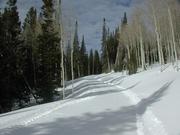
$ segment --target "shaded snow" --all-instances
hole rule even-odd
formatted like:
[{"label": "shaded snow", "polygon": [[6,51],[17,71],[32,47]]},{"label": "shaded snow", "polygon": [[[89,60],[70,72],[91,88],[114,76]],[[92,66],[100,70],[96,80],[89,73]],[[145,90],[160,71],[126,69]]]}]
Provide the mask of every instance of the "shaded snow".
[{"label": "shaded snow", "polygon": [[[178,135],[180,131],[178,124],[180,117],[180,108],[179,110],[180,102],[180,93],[179,89],[180,83],[180,73],[175,71],[170,65],[163,73],[159,72],[160,68],[157,66],[142,72],[127,77],[125,74],[112,72],[107,74],[95,75],[82,78],[74,81],[74,94],[70,95],[66,100],[45,104],[23,109],[0,115],[0,135],[66,135]],[[70,91],[72,87],[68,82],[67,91]]]}]

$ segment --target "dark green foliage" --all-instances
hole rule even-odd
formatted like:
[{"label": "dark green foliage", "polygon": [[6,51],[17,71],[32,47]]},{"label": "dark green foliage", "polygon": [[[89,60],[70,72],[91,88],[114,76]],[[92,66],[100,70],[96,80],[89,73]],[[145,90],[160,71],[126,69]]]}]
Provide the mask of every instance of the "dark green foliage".
[{"label": "dark green foliage", "polygon": [[21,61],[23,57],[22,47],[23,49],[21,34],[21,28],[18,14],[16,4],[16,0],[10,0],[7,2],[7,6],[4,10],[4,13],[1,15],[0,20],[1,29],[0,31],[1,35],[0,41],[1,39],[0,50],[0,66],[1,64],[0,71],[0,77],[1,75],[0,82],[1,91],[0,94],[0,112],[4,112],[8,111],[12,108],[14,103],[18,103],[21,108],[23,104],[23,102],[28,102],[29,100],[29,91],[26,86],[25,83],[23,75],[23,69]]},{"label": "dark green foliage", "polygon": [[[115,33],[116,41],[117,42],[118,42],[117,49],[118,57],[116,53],[116,57],[115,70],[115,71],[119,71],[126,70],[127,68],[128,63],[127,52],[127,48],[124,46],[126,46],[124,42],[122,40],[123,37],[122,38],[122,34],[123,36],[126,29],[127,25],[127,17],[125,12],[124,15],[124,16],[121,23],[121,28],[116,29],[116,35]],[[126,36],[128,36],[127,34]]]},{"label": "dark green foliage", "polygon": [[37,71],[38,61],[38,57],[37,50],[38,52],[37,35],[37,17],[36,8],[35,10],[32,6],[27,14],[27,16],[24,22],[23,28],[24,46],[24,50],[23,57],[24,59],[23,64],[24,77],[26,84],[34,98],[36,98],[37,82]]},{"label": "dark green foliage", "polygon": [[99,54],[97,50],[95,50],[94,57],[94,74],[98,74],[102,73],[102,65],[100,59]]},{"label": "dark green foliage", "polygon": [[124,16],[122,22],[123,25],[126,25],[127,23],[127,16],[125,11]]},{"label": "dark green foliage", "polygon": [[66,76],[66,80],[71,80],[72,79],[71,66],[71,44],[69,40],[68,43],[66,50],[65,63]]},{"label": "dark green foliage", "polygon": [[[106,23],[104,18],[104,20],[102,38],[102,53],[101,58],[102,56],[102,61],[103,71],[108,71],[113,70],[117,71],[128,70],[130,75],[137,72],[138,65],[138,61],[136,57],[136,47],[132,47],[130,53],[130,57],[129,59],[127,54],[128,52],[126,45],[127,46],[123,39],[124,37],[122,36],[128,36],[125,32],[128,26],[127,23],[128,22],[127,19],[126,13],[124,13],[124,16],[121,23],[121,27],[120,29],[118,28],[114,31],[116,32],[110,32],[109,29],[106,28]],[[94,57],[98,57],[96,53]],[[108,64],[109,62],[109,66],[108,68]],[[107,69],[110,68],[110,70]]]},{"label": "dark green foliage", "polygon": [[136,56],[135,49],[132,49],[130,53],[130,59],[128,60],[127,67],[128,72],[129,70],[129,75],[134,74],[137,72],[137,68],[138,68]]},{"label": "dark green foliage", "polygon": [[102,34],[102,38],[101,43],[102,41],[101,46],[101,53],[102,51],[101,55],[102,63],[102,67],[104,72],[108,70],[108,60],[109,58],[108,53],[107,42],[108,32],[106,24],[106,21],[104,17],[103,22]]},{"label": "dark green foliage", "polygon": [[109,54],[109,58],[108,58],[110,63],[111,69],[114,69],[114,66],[116,58],[118,43],[118,39],[117,35],[118,33],[117,32],[113,33],[115,32],[111,33],[110,34],[108,37],[106,42],[108,54]]},{"label": "dark green foliage", "polygon": [[89,66],[88,71],[89,73],[87,74],[91,75],[94,74],[94,60],[93,56],[94,57],[92,48],[90,51],[89,58],[89,64],[88,68]]},{"label": "dark green foliage", "polygon": [[43,17],[42,30],[42,34],[39,35],[38,40],[39,45],[38,50],[38,60],[39,58],[38,67],[38,71],[37,78],[38,76],[37,84],[38,96],[42,97],[45,103],[46,102],[52,101],[55,88],[57,88],[60,83],[59,74],[60,76],[60,53],[58,33],[55,32],[53,16],[54,11],[53,7],[53,3],[52,0],[43,0],[44,4],[42,8]]},{"label": "dark green foliage", "polygon": [[77,78],[81,76],[80,73],[80,63],[81,65],[80,58],[80,49],[78,35],[78,22],[76,21],[75,27],[75,31],[73,45],[73,58],[74,62],[73,60],[74,66],[73,65],[74,69],[74,78]]},{"label": "dark green foliage", "polygon": [[80,53],[80,64],[81,62],[80,66],[81,76],[87,76],[88,74],[88,69],[87,71],[88,67],[88,55],[86,51],[85,41],[84,36],[83,36],[81,44]]}]

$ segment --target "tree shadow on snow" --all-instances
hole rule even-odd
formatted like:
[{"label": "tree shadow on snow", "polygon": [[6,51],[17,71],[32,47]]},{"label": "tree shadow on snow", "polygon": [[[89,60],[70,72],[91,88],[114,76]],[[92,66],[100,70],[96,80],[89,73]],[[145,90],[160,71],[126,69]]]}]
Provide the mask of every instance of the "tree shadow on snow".
[{"label": "tree shadow on snow", "polygon": [[113,135],[123,135],[130,132],[134,135],[136,132],[137,127],[136,126],[136,115],[143,115],[148,107],[157,102],[160,101],[165,94],[168,88],[172,82],[170,82],[165,84],[159,89],[151,95],[148,97],[143,99],[136,105],[127,106],[119,108],[119,110],[114,111],[109,109],[99,113],[93,114],[95,113],[87,113],[81,116],[75,117],[63,118],[59,118],[52,122],[39,124],[36,124],[25,127],[16,127],[9,129],[5,129],[0,132],[0,135],[6,131],[7,131],[7,134],[2,134],[5,135],[108,135],[106,134]]}]

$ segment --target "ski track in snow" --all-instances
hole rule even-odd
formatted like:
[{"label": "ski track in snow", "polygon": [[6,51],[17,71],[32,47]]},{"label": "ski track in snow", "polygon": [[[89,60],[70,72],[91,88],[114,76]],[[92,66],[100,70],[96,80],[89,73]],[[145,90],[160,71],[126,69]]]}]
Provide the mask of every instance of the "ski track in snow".
[{"label": "ski track in snow", "polygon": [[[57,103],[55,107],[49,110],[47,110],[43,113],[42,114],[40,109],[36,110],[38,111],[31,114],[32,115],[30,119],[29,117],[28,119],[25,118],[29,116],[25,116],[27,115],[23,116],[23,119],[25,119],[23,122],[18,122],[18,121],[18,117],[17,119],[14,119],[14,121],[17,121],[17,122],[14,122],[16,123],[7,127],[5,123],[3,124],[2,122],[1,127],[2,128],[11,128],[15,126],[23,126],[25,127],[31,125],[34,121],[38,121],[37,120],[46,116],[60,109],[61,108],[66,107],[64,106],[68,106],[74,104],[75,104],[89,100],[95,98],[93,97],[85,97],[87,98],[77,99],[71,99],[64,101],[66,102]],[[21,118],[22,120],[22,117]]]},{"label": "ski track in snow", "polygon": [[[155,115],[150,108],[147,108],[146,112],[141,116],[137,114],[136,115],[137,120],[136,124],[137,128],[137,135],[168,135],[168,134],[165,129],[163,124]],[[136,94],[130,90],[126,91],[123,91],[122,94],[123,94],[130,99],[130,101],[133,105],[137,105],[142,99]],[[103,81],[102,78],[98,78],[97,80],[109,85],[112,85],[119,89],[124,90],[126,90],[127,89],[114,83],[110,83],[114,79],[111,79],[107,81]]]},{"label": "ski track in snow", "polygon": [[40,114],[36,116],[31,119],[28,120],[24,122],[23,126],[28,126],[29,125],[36,120],[46,116],[52,113],[57,110],[59,110],[59,109],[69,105],[75,104],[89,100],[95,98],[93,97],[88,97],[81,99],[69,100],[62,104],[60,104],[56,107],[50,110]]},{"label": "ski track in snow", "polygon": [[[147,108],[147,109],[143,115],[136,114],[137,122],[136,120],[137,131],[137,135],[168,135],[168,134],[165,129],[162,122],[157,118],[150,108]],[[25,120],[21,123],[16,123],[16,125],[23,126],[27,126],[31,125],[34,121],[36,121],[41,118],[46,116],[66,106],[75,104],[89,100],[94,98],[96,97],[85,97],[87,98],[77,99],[73,99],[67,98],[66,101],[58,103],[57,103],[55,107],[49,110],[47,110],[43,113],[37,112],[29,119]],[[105,84],[112,85],[116,87],[117,89],[126,90],[121,92],[124,96],[128,97],[130,101],[133,105],[137,105],[142,99],[136,94],[130,90],[128,90],[125,88],[119,85],[116,85],[119,83],[113,83],[116,78],[119,78],[119,75],[114,76],[110,76],[114,73],[112,71],[111,73],[99,75],[93,77],[94,79]],[[80,85],[81,85],[81,83],[77,84]],[[89,80],[85,80],[85,82]],[[109,76],[109,80],[108,78]],[[77,90],[76,92],[78,92]]]}]

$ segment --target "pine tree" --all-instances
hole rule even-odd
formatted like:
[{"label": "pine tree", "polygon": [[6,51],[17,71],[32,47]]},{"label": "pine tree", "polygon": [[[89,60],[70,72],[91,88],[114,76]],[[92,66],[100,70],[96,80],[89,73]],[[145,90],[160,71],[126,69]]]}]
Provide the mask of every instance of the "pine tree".
[{"label": "pine tree", "polygon": [[1,89],[3,89],[3,94],[1,94],[0,100],[1,107],[4,112],[11,110],[12,107],[15,102],[19,104],[20,107],[22,107],[24,102],[28,102],[29,100],[29,92],[27,88],[26,87],[23,76],[22,62],[21,61],[23,58],[22,54],[23,54],[22,50],[21,25],[20,20],[19,22],[19,17],[16,4],[17,0],[9,0],[2,16],[3,26],[2,24],[3,31],[2,29],[2,34],[1,41],[2,39],[1,48],[3,50],[1,53],[1,58],[0,62],[2,66],[1,69],[3,72],[1,75],[1,79],[0,83],[1,85]]},{"label": "pine tree", "polygon": [[75,31],[73,45],[73,57],[74,63],[73,61],[74,65],[73,68],[74,66],[74,74],[75,72],[74,77],[76,78],[80,77],[80,49],[79,45],[78,32],[78,23],[76,20],[75,27]]},{"label": "pine tree", "polygon": [[0,47],[0,65],[1,63],[0,70],[0,77],[1,75],[0,82],[0,88],[1,86],[0,95],[0,113],[4,112],[4,107],[6,106],[2,104],[4,104],[3,102],[4,98],[3,100],[4,97],[2,96],[4,93],[3,89],[5,88],[4,83],[6,82],[3,82],[4,76],[5,78],[4,70],[5,66],[4,65],[5,61],[4,60],[4,52],[3,54],[5,47],[4,49],[3,36],[3,23],[2,18],[2,14],[0,11],[0,44],[1,42]]},{"label": "pine tree", "polygon": [[98,74],[102,73],[102,67],[99,54],[97,50],[95,50],[94,55],[94,74]]},{"label": "pine tree", "polygon": [[27,16],[24,22],[23,29],[24,45],[25,43],[24,50],[25,50],[24,57],[24,62],[23,60],[24,66],[23,64],[24,77],[26,84],[34,98],[36,99],[37,83],[37,74],[38,56],[37,52],[38,50],[37,38],[38,34],[37,27],[38,27],[37,22],[37,14],[36,9],[32,7],[27,14]]},{"label": "pine tree", "polygon": [[88,65],[89,69],[88,67],[89,76],[90,75],[94,74],[94,59],[93,50],[91,48],[89,56],[89,67]]},{"label": "pine tree", "polygon": [[124,38],[128,36],[129,35],[126,35],[127,19],[126,13],[124,13],[124,17],[123,18],[120,26],[117,30],[116,37],[116,39],[118,42],[116,57],[115,64],[115,70],[117,71],[121,71],[126,69],[127,67],[127,51],[126,46],[124,42]]},{"label": "pine tree", "polygon": [[102,54],[101,55],[102,59],[103,71],[110,71],[109,55],[108,52],[107,43],[108,31],[106,27],[106,21],[104,17],[103,22],[102,37],[102,49],[101,47]]},{"label": "pine tree", "polygon": [[68,43],[66,50],[66,58],[65,56],[66,60],[65,59],[66,63],[65,61],[66,65],[66,69],[65,67],[66,71],[66,76],[67,80],[71,80],[72,79],[71,68],[71,44],[69,40]]},{"label": "pine tree", "polygon": [[117,35],[118,34],[113,32],[111,33],[110,34],[107,38],[106,45],[107,43],[107,50],[109,55],[109,59],[110,67],[111,69],[115,69],[114,68],[116,57],[118,44]]},{"label": "pine tree", "polygon": [[54,12],[52,0],[43,0],[44,5],[42,7],[43,20],[42,27],[42,33],[39,37],[39,46],[38,51],[39,55],[38,76],[38,93],[40,97],[42,97],[44,102],[47,102],[52,101],[55,88],[59,86],[57,85],[60,85],[60,62],[61,64],[60,60],[61,52],[60,54],[59,41],[58,34],[59,33],[55,32],[54,24],[55,24],[53,17]]},{"label": "pine tree", "polygon": [[88,75],[88,69],[87,71],[88,65],[88,56],[86,50],[85,41],[84,36],[83,36],[81,44],[80,53],[80,55],[81,59],[80,57],[81,65],[80,66],[81,70],[80,68],[81,72],[81,76],[85,76]]}]

